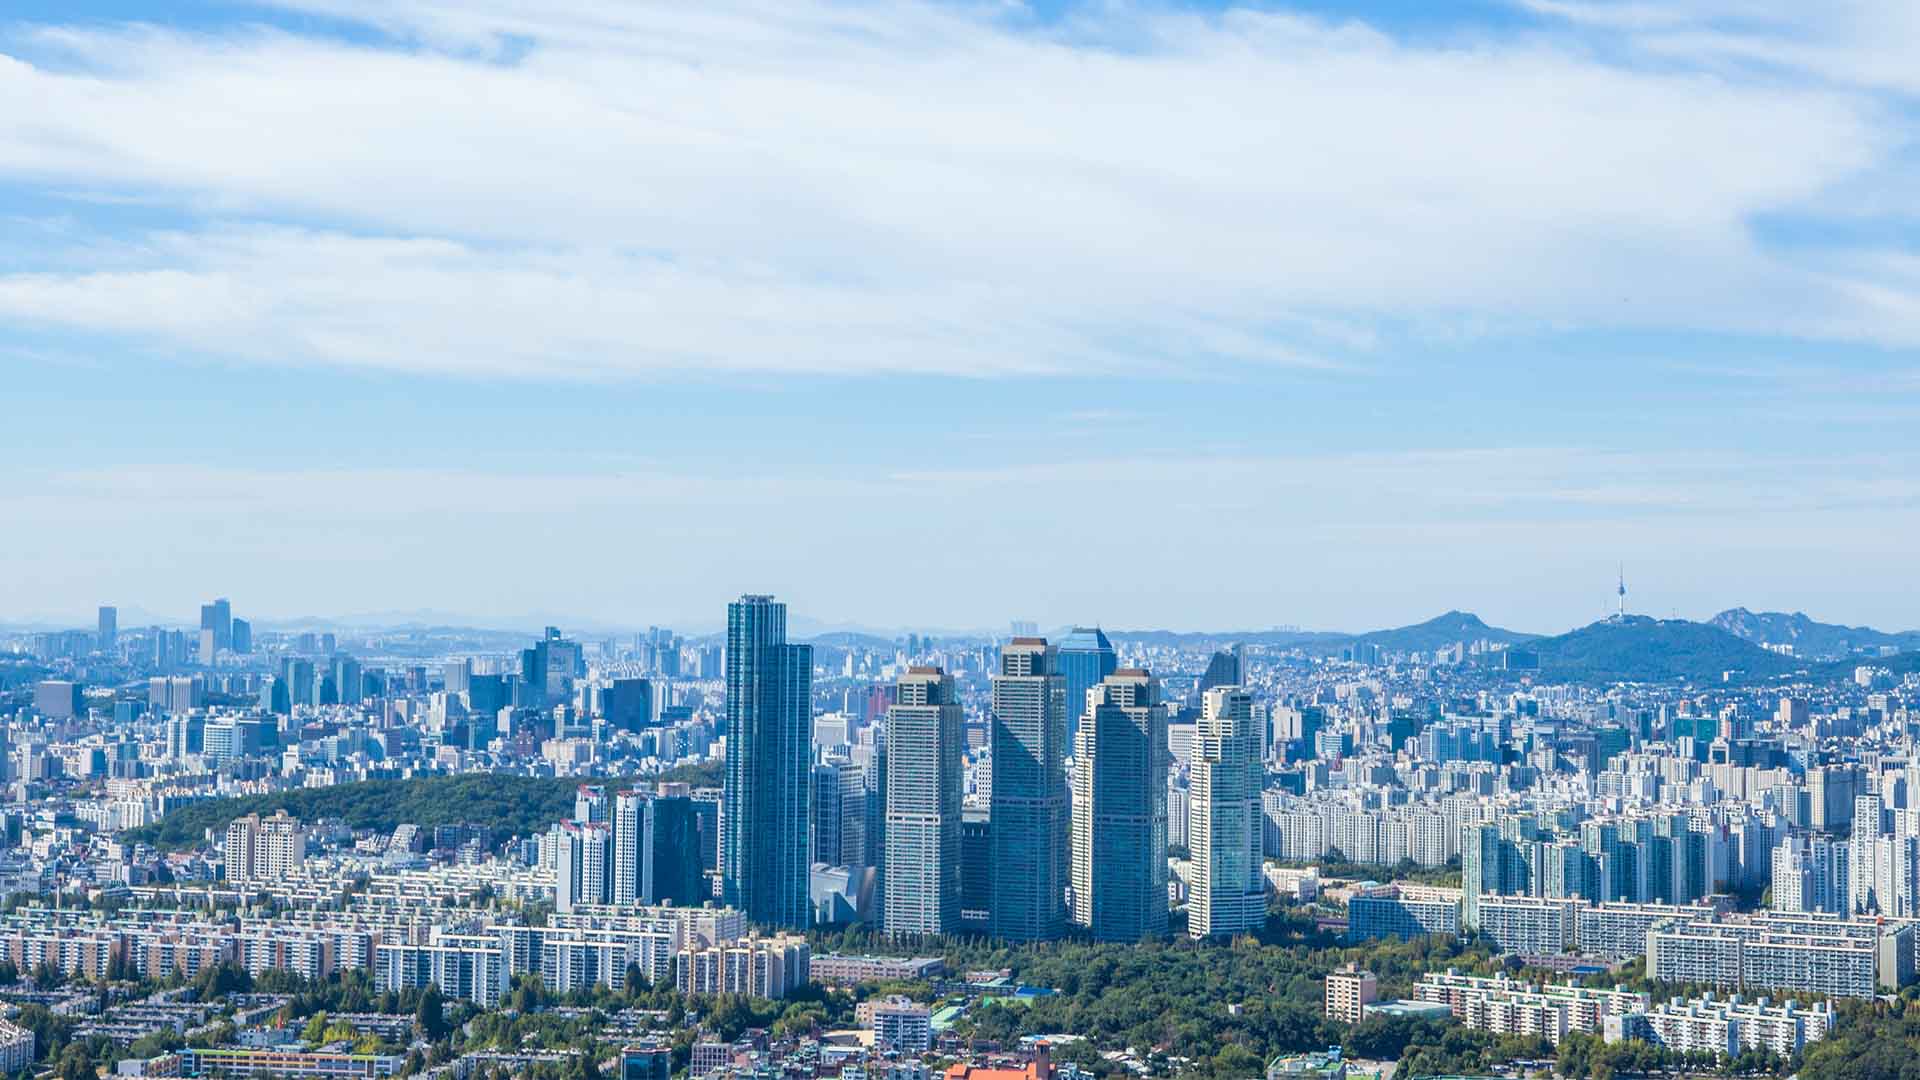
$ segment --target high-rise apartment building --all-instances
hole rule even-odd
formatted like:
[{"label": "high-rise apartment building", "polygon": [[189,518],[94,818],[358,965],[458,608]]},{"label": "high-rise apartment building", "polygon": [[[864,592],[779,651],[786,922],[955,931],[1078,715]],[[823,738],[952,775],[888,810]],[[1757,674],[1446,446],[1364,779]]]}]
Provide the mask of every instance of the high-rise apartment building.
[{"label": "high-rise apartment building", "polygon": [[1002,650],[999,672],[992,677],[992,766],[991,833],[994,889],[992,915],[993,935],[1012,941],[1052,940],[1064,932],[1069,815],[1064,764],[1066,740],[1066,684],[1059,670],[1056,650],[1041,637],[1018,637]]},{"label": "high-rise apartment building", "polygon": [[945,934],[959,931],[961,886],[961,830],[963,713],[957,698],[953,679],[938,667],[915,667],[898,681],[896,703],[889,709],[887,722],[884,815],[885,849],[883,927],[897,934]]},{"label": "high-rise apartment building", "polygon": [[1261,730],[1254,716],[1250,692],[1240,687],[1216,687],[1205,694],[1191,771],[1189,840],[1192,857],[1192,879],[1189,894],[1189,933],[1196,937],[1224,936],[1251,930],[1265,923],[1265,888],[1262,860],[1262,787]]},{"label": "high-rise apartment building", "polygon": [[555,825],[550,833],[554,847],[556,874],[556,912],[569,913],[579,906],[605,904],[612,900],[614,859],[612,830],[603,822],[566,821]]},{"label": "high-rise apartment building", "polygon": [[809,646],[786,643],[786,606],[765,595],[748,595],[729,605],[725,665],[726,765],[723,821],[723,897],[728,904],[742,909],[750,920],[764,925],[803,928],[810,923],[811,697],[812,652]]},{"label": "high-rise apartment building", "polygon": [[264,819],[256,813],[235,819],[227,827],[224,857],[226,879],[240,885],[282,881],[302,868],[305,856],[305,833],[301,822],[282,811]]},{"label": "high-rise apartment building", "polygon": [[1145,669],[1120,669],[1091,689],[1075,747],[1072,817],[1072,860],[1073,920],[1101,940],[1128,941],[1166,933],[1168,921],[1168,867],[1167,777],[1170,758],[1160,685]]}]

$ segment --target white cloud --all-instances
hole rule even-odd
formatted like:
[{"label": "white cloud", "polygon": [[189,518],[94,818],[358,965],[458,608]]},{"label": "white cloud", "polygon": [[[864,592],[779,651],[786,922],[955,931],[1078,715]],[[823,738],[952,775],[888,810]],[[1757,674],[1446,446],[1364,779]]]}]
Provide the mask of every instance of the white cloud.
[{"label": "white cloud", "polygon": [[1008,24],[1005,7],[740,0],[697,5],[564,0],[413,4],[310,0],[289,6],[382,27],[408,45],[375,47],[254,28],[201,37],[150,30],[41,29],[0,59],[0,175],[52,188],[173,202],[207,225],[33,251],[29,270],[0,276],[0,316],[17,324],[110,331],[155,348],[252,361],[343,364],[456,374],[595,377],[693,370],[1005,374],[1244,363],[1287,366],[1370,365],[1382,334],[1555,326],[1684,328],[1911,344],[1920,341],[1915,284],[1866,253],[1805,265],[1754,242],[1753,216],[1790,213],[1882,166],[1901,136],[1871,96],[1771,79],[1607,63],[1574,41],[1539,36],[1435,45],[1402,43],[1364,26],[1238,9],[1213,18],[1119,4],[1052,31]]},{"label": "white cloud", "polygon": [[1712,63],[1758,66],[1822,79],[1838,85],[1920,95],[1920,8],[1905,0],[1831,0],[1809,4],[1796,0],[1690,0],[1653,4],[1632,0],[1520,0],[1524,8],[1582,25],[1624,32],[1632,43],[1652,53],[1697,64]]}]

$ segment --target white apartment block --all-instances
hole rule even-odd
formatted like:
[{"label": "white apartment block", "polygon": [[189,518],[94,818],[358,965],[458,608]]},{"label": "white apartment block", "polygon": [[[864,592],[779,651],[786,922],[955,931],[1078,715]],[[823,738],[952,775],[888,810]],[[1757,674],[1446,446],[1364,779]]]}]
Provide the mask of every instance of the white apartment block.
[{"label": "white apartment block", "polygon": [[1790,1059],[1804,1050],[1807,1044],[1825,1038],[1835,1025],[1831,1005],[1823,1001],[1809,1008],[1790,1000],[1775,1007],[1766,996],[1749,1002],[1736,995],[1722,1000],[1710,994],[1694,999],[1674,998],[1646,1012],[1606,1018],[1604,1040],[1642,1039],[1683,1053],[1706,1052],[1735,1056],[1746,1049],[1763,1048],[1783,1059]]},{"label": "white apartment block", "polygon": [[1478,900],[1479,930],[1500,952],[1524,955],[1557,955],[1571,949],[1575,943],[1576,912],[1582,905],[1580,901],[1537,897],[1482,895]]},{"label": "white apartment block", "polygon": [[1468,1026],[1498,1034],[1541,1036],[1556,1046],[1569,1031],[1601,1035],[1607,1018],[1645,1012],[1650,1008],[1647,995],[1619,989],[1607,990],[1568,985],[1540,985],[1499,975],[1488,977],[1462,975],[1451,969],[1444,973],[1425,974],[1417,988],[1417,1000],[1448,1005],[1456,1019]]},{"label": "white apartment block", "polygon": [[1650,978],[1744,990],[1790,990],[1851,997],[1871,997],[1882,991],[1896,991],[1913,980],[1915,969],[1915,931],[1912,923],[1830,916],[1768,913],[1748,916],[1728,916],[1721,919],[1665,922],[1648,931],[1646,972]]}]

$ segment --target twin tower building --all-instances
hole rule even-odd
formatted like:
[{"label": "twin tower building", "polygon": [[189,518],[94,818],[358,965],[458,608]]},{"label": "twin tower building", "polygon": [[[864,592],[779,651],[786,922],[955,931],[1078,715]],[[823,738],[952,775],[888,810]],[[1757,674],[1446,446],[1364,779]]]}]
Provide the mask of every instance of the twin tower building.
[{"label": "twin tower building", "polygon": [[[1078,673],[1085,699],[1072,704],[1059,650],[1040,637],[1016,637],[1003,649],[991,696],[989,856],[991,933],[1010,942],[1063,937],[1070,921],[1107,940],[1133,940],[1168,932],[1168,713],[1158,681],[1144,669],[1113,667]],[[729,605],[726,655],[726,762],[721,845],[723,899],[760,924],[800,928],[811,922],[809,840],[812,768],[812,648],[786,642],[786,605],[751,594]],[[884,854],[880,877],[883,927],[897,934],[947,934],[961,931],[964,717],[951,676],[934,667],[913,667],[900,680],[887,719],[882,775]],[[1242,686],[1216,686],[1206,692],[1190,765],[1188,931],[1196,937],[1228,935],[1260,926],[1265,918],[1261,815],[1261,735],[1248,692]],[[1070,705],[1080,711],[1068,775]]]}]

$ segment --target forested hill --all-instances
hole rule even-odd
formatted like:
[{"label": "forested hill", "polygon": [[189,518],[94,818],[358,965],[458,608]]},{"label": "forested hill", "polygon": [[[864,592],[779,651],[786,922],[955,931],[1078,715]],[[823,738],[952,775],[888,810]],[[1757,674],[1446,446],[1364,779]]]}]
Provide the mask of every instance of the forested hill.
[{"label": "forested hill", "polygon": [[576,789],[589,781],[488,774],[363,781],[321,788],[305,788],[263,795],[207,800],[175,810],[159,822],[121,834],[128,842],[145,842],[163,850],[183,850],[201,843],[208,829],[223,830],[231,820],[253,813],[270,814],[280,810],[306,821],[337,817],[356,830],[390,831],[404,822],[427,828],[448,824],[475,823],[490,825],[497,836],[533,834],[572,814]]},{"label": "forested hill", "polygon": [[1663,681],[1673,679],[1717,683],[1730,672],[1750,678],[1765,678],[1788,673],[1805,664],[1767,651],[1715,626],[1681,620],[1660,620],[1632,615],[1604,620],[1560,636],[1536,640],[1525,646],[1538,657],[1543,677],[1597,681]]}]

